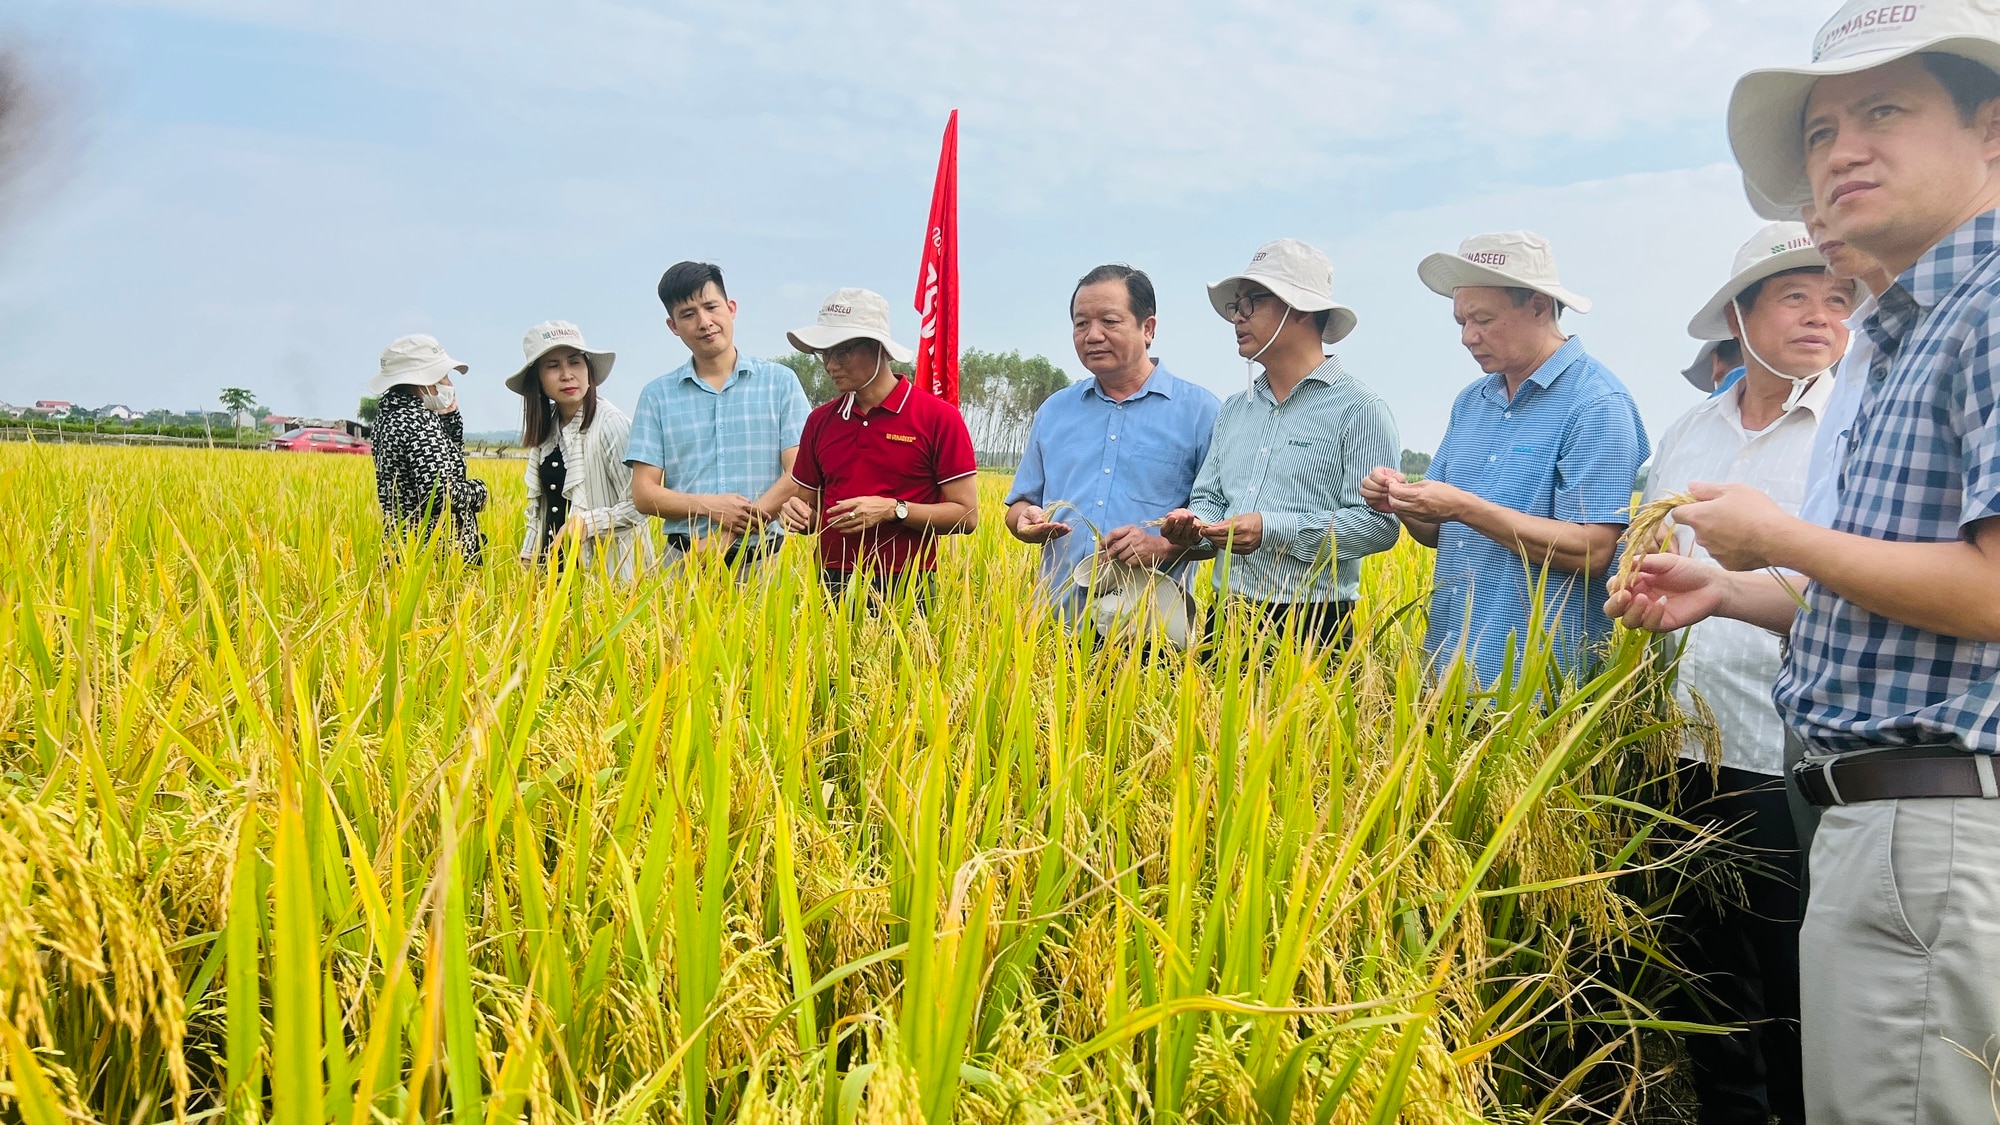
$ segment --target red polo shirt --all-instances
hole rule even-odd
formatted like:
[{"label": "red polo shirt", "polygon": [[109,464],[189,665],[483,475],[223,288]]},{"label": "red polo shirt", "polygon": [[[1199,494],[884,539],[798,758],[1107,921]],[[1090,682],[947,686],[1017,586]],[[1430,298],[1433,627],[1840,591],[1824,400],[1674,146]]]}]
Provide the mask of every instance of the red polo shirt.
[{"label": "red polo shirt", "polygon": [[[964,420],[954,407],[919,389],[906,377],[875,409],[862,413],[847,394],[814,409],[806,420],[792,474],[796,482],[819,493],[817,509],[822,514],[837,502],[854,497],[881,496],[922,505],[942,500],[942,484],[976,472],[973,446]],[[858,533],[822,531],[819,548],[823,567],[852,571],[865,559],[876,573],[936,569],[935,536],[890,521]]]}]

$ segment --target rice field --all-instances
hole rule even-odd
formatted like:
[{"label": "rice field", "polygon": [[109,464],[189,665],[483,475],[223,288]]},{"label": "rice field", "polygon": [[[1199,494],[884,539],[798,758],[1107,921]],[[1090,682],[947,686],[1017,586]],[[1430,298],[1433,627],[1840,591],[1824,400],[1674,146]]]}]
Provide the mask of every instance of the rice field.
[{"label": "rice field", "polygon": [[478,1122],[1502,1122],[1642,1120],[1672,1046],[1651,1005],[1670,977],[1656,949],[1655,887],[1679,859],[1642,796],[1680,744],[1676,718],[1643,643],[1627,637],[1595,680],[1563,684],[1531,636],[1525,688],[1486,694],[1457,674],[1428,687],[1420,667],[1427,560],[1409,544],[1369,563],[1356,645],[1335,661],[1230,629],[1212,661],[1093,652],[1029,604],[1034,554],[1004,536],[993,477],[979,534],[948,543],[934,609],[856,613],[821,598],[802,542],[789,546],[771,583],[744,587],[710,564],[628,587],[519,565],[518,461],[474,462],[496,497],[484,570],[423,554],[386,566],[366,458],[40,446],[0,448],[0,1117],[44,1125],[73,1121]]}]

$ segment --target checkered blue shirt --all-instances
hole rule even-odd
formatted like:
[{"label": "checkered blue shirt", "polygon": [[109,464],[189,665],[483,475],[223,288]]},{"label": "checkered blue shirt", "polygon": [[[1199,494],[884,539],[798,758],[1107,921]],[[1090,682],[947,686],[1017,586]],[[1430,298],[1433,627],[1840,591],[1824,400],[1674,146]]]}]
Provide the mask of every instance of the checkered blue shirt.
[{"label": "checkered blue shirt", "polygon": [[[1427,476],[1527,515],[1576,523],[1623,525],[1628,522],[1637,470],[1650,454],[1649,440],[1633,399],[1618,378],[1586,353],[1579,338],[1571,337],[1509,399],[1503,374],[1492,374],[1468,386],[1454,402],[1447,431]],[[1462,523],[1448,522],[1439,531],[1425,648],[1434,664],[1448,662],[1461,648],[1483,682],[1492,683],[1504,673],[1509,636],[1524,644],[1536,586],[1546,581],[1541,610],[1562,668],[1580,673],[1590,648],[1608,635],[1611,625],[1603,610],[1610,559],[1590,579],[1527,562],[1513,544],[1499,544]]]},{"label": "checkered blue shirt", "polygon": [[[625,461],[661,467],[665,487],[682,493],[737,494],[756,500],[782,475],[781,451],[797,447],[811,407],[793,370],[775,363],[739,355],[735,367],[719,392],[697,376],[691,362],[651,382],[641,391],[625,453]],[[706,521],[663,520],[667,533],[707,534]],[[765,533],[775,535],[779,530],[773,525]]]},{"label": "checkered blue shirt", "polygon": [[[2000,279],[2000,211],[1970,220],[1934,247],[1883,294],[1864,327],[1876,351],[1841,467],[1835,530],[1895,542],[1950,542],[1971,536],[1976,522],[2000,516]],[[2000,645],[1934,634],[1869,612],[1813,582],[1791,633],[1788,657],[1774,690],[1775,701],[1794,730],[1813,748],[1832,753],[1947,741],[1985,753],[2000,752]]]}]

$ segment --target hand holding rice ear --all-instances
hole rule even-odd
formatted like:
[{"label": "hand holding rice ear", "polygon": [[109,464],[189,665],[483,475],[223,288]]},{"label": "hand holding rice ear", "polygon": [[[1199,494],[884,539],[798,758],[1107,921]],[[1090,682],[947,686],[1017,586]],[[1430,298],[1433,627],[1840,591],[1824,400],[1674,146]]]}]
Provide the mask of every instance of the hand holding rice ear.
[{"label": "hand holding rice ear", "polygon": [[[1613,590],[1623,590],[1638,572],[1647,556],[1653,554],[1674,554],[1668,521],[1674,511],[1685,506],[1704,502],[1704,498],[1690,491],[1667,495],[1631,510],[1632,519],[1620,541],[1623,553],[1611,586]],[[1766,566],[1765,570],[1773,576],[1801,609],[1809,608],[1802,595],[1776,566]]]}]

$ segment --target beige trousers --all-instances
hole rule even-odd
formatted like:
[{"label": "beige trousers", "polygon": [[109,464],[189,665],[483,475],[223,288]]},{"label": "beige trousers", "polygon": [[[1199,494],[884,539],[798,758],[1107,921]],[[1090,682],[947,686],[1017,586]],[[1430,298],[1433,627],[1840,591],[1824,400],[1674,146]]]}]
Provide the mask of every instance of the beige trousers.
[{"label": "beige trousers", "polygon": [[1872,802],[1825,809],[1810,849],[1811,889],[1800,944],[1804,1084],[1810,1125],[1962,1125],[2000,1121],[1992,1070],[2000,1056],[2000,800],[1961,798]]}]

